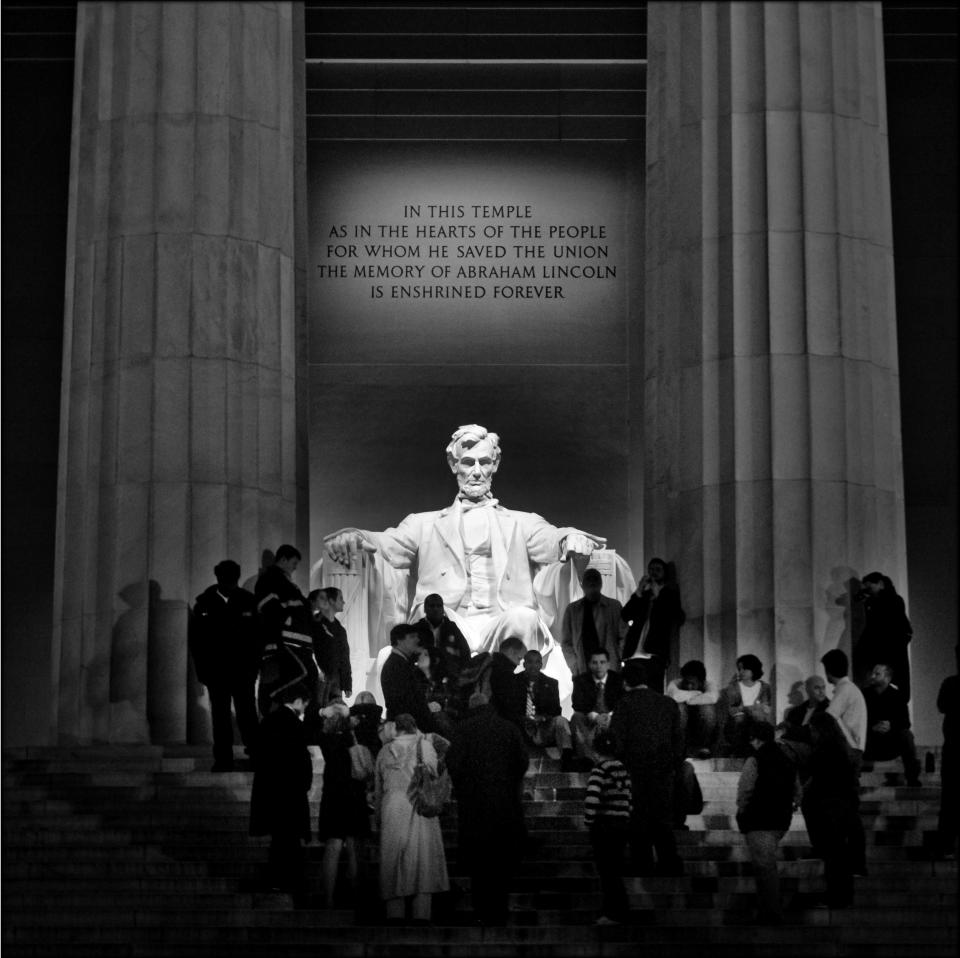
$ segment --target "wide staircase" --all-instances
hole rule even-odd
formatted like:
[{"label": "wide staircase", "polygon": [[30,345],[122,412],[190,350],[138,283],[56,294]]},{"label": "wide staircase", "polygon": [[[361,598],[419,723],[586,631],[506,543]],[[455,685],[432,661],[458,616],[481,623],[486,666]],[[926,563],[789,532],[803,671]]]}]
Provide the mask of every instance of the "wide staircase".
[{"label": "wide staircase", "polygon": [[[822,864],[813,858],[800,815],[783,841],[782,888],[787,907],[787,923],[774,927],[750,925],[754,889],[746,847],[733,821],[739,762],[719,759],[694,762],[705,799],[704,814],[687,818],[689,830],[676,833],[686,868],[684,877],[627,877],[634,920],[618,926],[595,926],[600,891],[581,817],[587,775],[560,773],[559,762],[545,754],[532,759],[524,794],[531,841],[521,872],[512,885],[510,925],[487,929],[470,924],[469,882],[456,856],[456,806],[443,817],[452,892],[436,901],[433,927],[390,927],[379,923],[375,841],[365,849],[361,894],[330,909],[321,908],[320,847],[309,846],[309,892],[301,898],[259,892],[267,841],[247,836],[251,771],[211,774],[207,747],[108,747],[7,749],[3,754],[3,958],[138,958],[334,956],[635,956],[639,955],[716,956],[953,956],[957,954],[957,863],[935,860],[932,852],[939,799],[939,776],[927,773],[922,788],[899,787],[893,765],[864,772],[862,812],[868,835],[868,877],[857,879],[854,907],[833,911],[814,906],[823,891]],[[315,824],[322,765],[317,756],[311,801]]]}]

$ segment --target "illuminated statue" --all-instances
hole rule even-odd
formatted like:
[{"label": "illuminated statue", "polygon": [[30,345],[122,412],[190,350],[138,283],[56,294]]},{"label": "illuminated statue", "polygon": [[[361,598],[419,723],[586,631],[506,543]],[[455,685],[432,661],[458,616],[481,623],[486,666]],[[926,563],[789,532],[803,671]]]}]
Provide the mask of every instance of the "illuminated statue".
[{"label": "illuminated statue", "polygon": [[[476,424],[458,428],[447,447],[447,460],[460,488],[453,504],[441,510],[408,515],[397,527],[378,532],[347,528],[325,537],[326,553],[342,568],[356,568],[359,562],[373,573],[364,587],[377,593],[372,604],[389,610],[381,627],[403,619],[414,621],[422,615],[423,600],[433,592],[442,596],[447,615],[461,628],[473,652],[495,650],[503,638],[516,634],[531,648],[540,649],[546,659],[555,646],[549,627],[579,590],[579,574],[595,550],[605,548],[606,539],[569,527],[557,528],[537,514],[506,509],[491,495],[491,482],[500,462],[499,436]],[[551,670],[569,686],[569,673],[560,654],[548,657]],[[628,595],[634,579],[626,563],[618,559],[617,572]],[[568,558],[575,560],[579,572],[572,576],[569,570]],[[407,571],[416,568],[416,583],[407,581]]]}]

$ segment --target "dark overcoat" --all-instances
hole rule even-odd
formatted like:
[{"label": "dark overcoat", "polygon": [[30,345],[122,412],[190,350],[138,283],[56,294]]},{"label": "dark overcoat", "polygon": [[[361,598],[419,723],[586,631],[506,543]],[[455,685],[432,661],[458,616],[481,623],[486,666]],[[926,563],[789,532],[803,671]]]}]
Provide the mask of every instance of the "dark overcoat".
[{"label": "dark overcoat", "polygon": [[499,716],[491,705],[474,710],[459,726],[445,758],[453,782],[457,803],[460,847],[468,857],[475,855],[519,854],[526,836],[522,802],[522,787],[529,760],[522,733],[516,724]]},{"label": "dark overcoat", "polygon": [[284,705],[269,713],[261,722],[255,756],[255,771],[251,797],[250,835],[293,834],[310,841],[310,817],[308,795],[312,782],[312,765],[304,726],[293,710]]}]

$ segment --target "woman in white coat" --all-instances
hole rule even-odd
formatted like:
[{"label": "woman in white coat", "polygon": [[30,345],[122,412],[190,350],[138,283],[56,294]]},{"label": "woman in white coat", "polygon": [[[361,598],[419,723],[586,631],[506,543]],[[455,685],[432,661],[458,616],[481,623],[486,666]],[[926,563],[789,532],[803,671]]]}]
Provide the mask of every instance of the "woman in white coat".
[{"label": "woman in white coat", "polygon": [[395,718],[396,737],[385,743],[378,754],[376,768],[376,803],[380,840],[380,887],[388,922],[403,923],[408,899],[410,903],[410,917],[415,924],[430,923],[431,895],[449,889],[445,854],[439,817],[423,817],[415,812],[407,794],[417,760],[417,741],[421,742],[422,757],[425,764],[436,769],[438,757],[430,738],[420,733],[411,715],[404,713]]}]

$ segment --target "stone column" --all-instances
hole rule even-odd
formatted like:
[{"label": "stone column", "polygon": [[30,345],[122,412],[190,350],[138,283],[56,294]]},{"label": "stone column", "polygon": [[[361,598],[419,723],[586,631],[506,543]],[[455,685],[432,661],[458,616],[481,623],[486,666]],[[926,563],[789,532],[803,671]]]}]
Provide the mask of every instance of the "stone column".
[{"label": "stone column", "polygon": [[849,582],[873,569],[884,571],[903,593],[906,570],[892,244],[880,3],[653,3],[648,6],[649,50],[647,172],[646,429],[645,550],[676,561],[688,617],[680,656],[704,658],[713,678],[728,681],[738,654],[757,653],[776,685],[778,718],[791,684],[818,669],[823,650],[849,646],[857,608],[850,604]]},{"label": "stone column", "polygon": [[55,735],[62,741],[185,741],[191,708],[186,640],[187,602],[213,581],[212,566],[227,556],[241,563],[244,578],[256,574],[261,548],[305,540],[305,445],[298,415],[302,290],[297,256],[302,242],[303,60],[302,5],[278,2],[236,3],[80,3],[78,15],[69,223],[54,609]]}]

